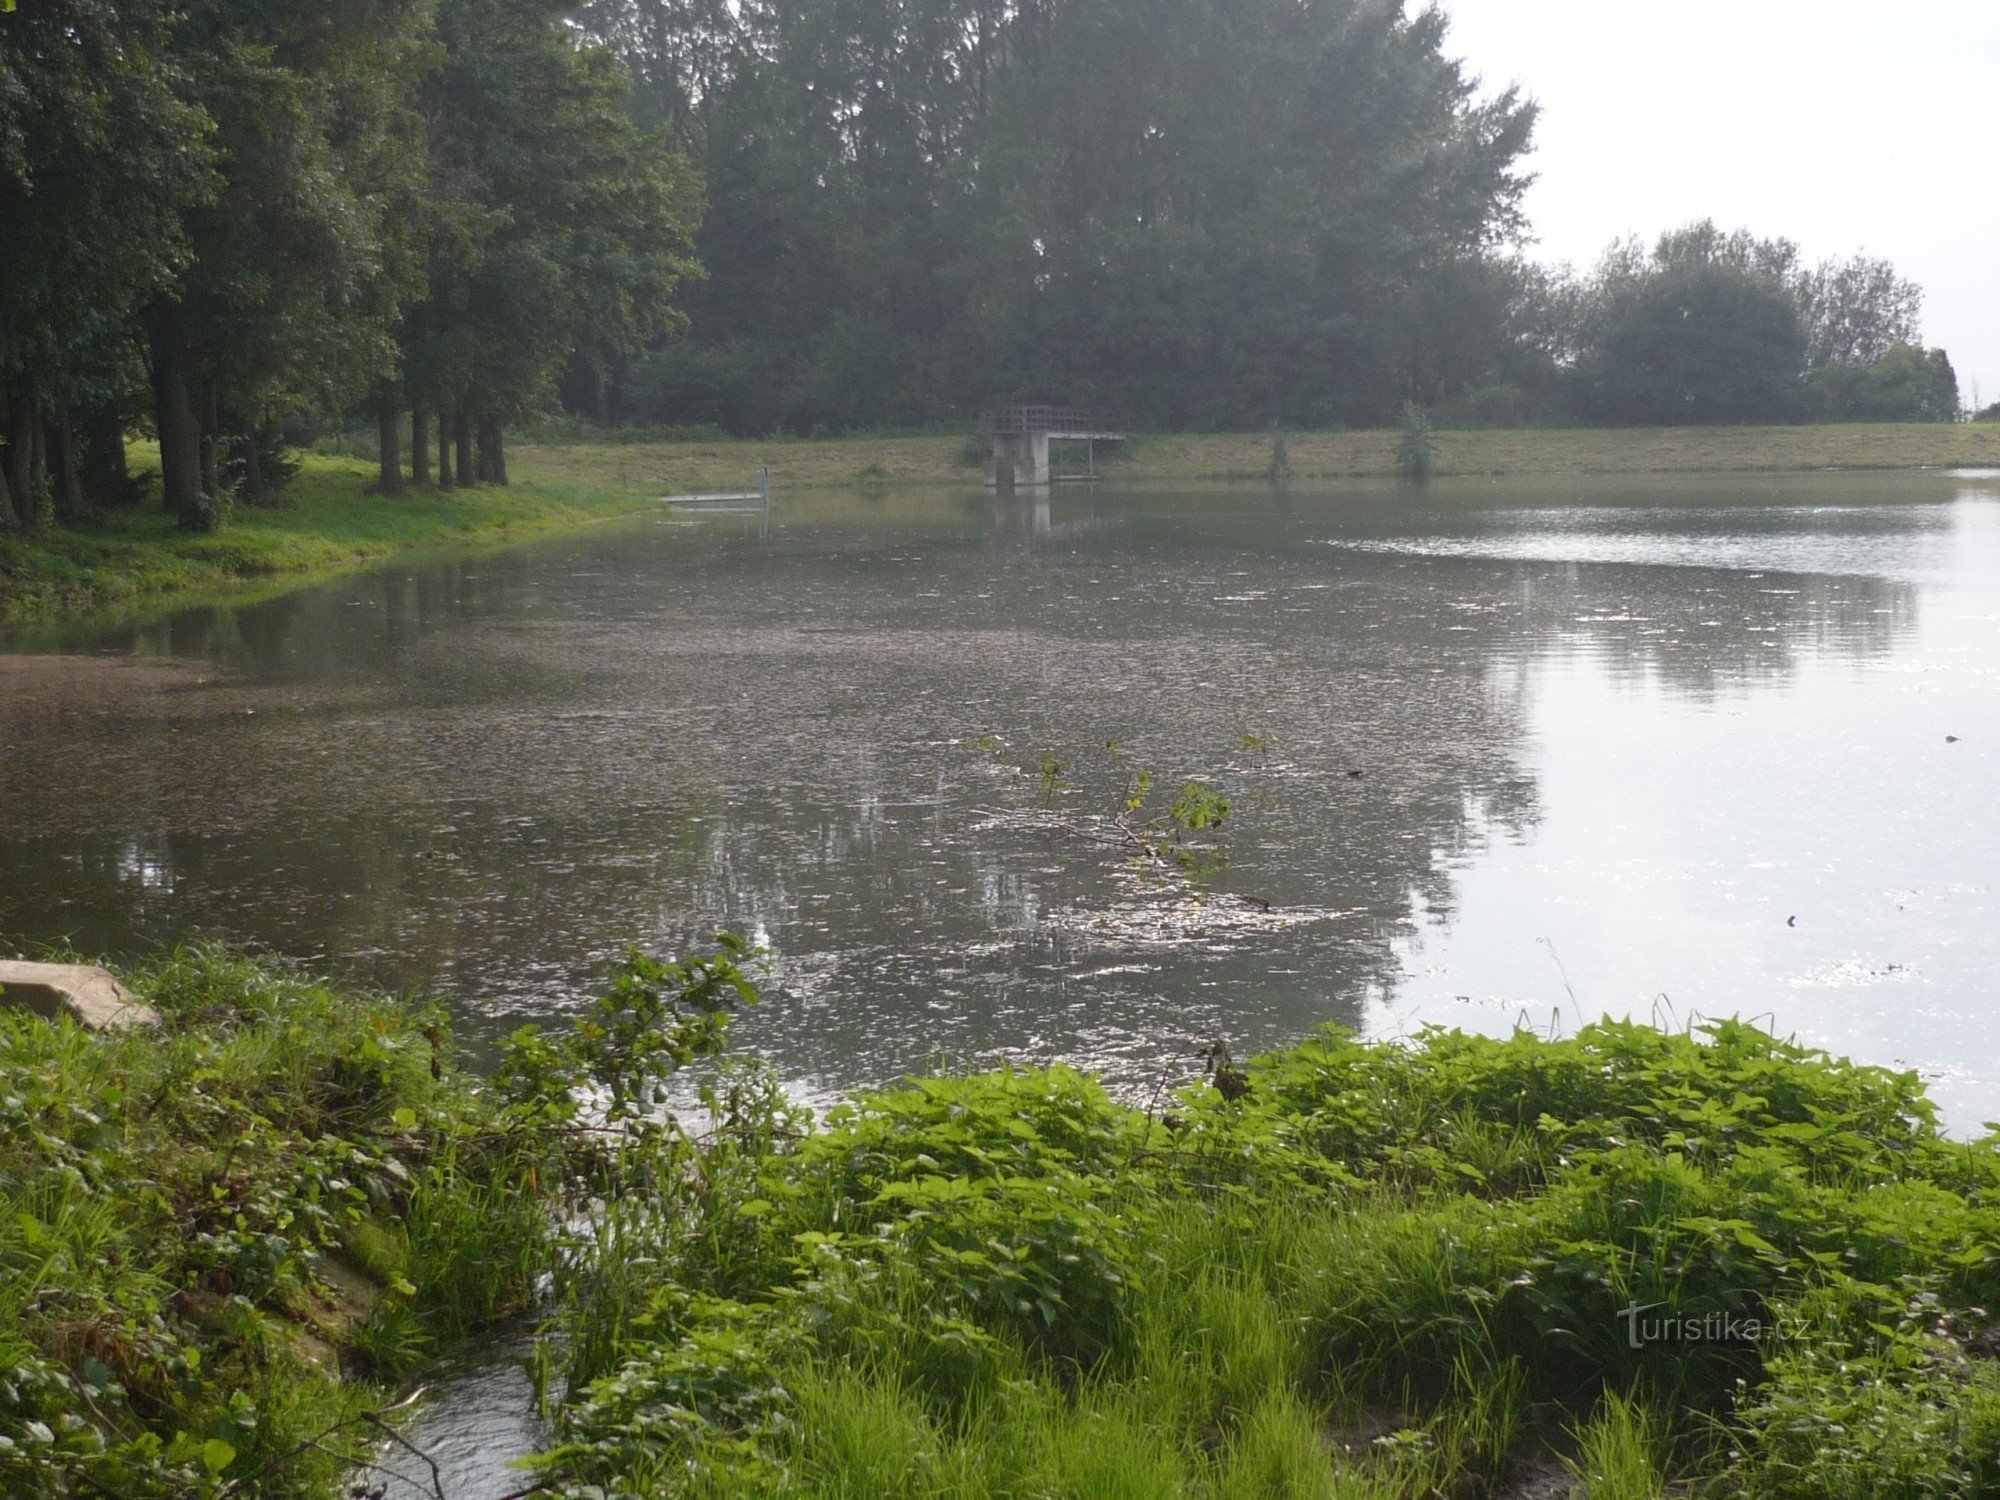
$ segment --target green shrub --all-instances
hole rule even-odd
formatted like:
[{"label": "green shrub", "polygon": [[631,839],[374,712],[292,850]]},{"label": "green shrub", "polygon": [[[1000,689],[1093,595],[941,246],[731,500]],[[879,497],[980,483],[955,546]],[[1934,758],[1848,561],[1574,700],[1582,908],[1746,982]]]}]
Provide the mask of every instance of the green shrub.
[{"label": "green shrub", "polygon": [[[1072,1494],[1416,1496],[1500,1487],[1554,1449],[1591,1495],[1649,1497],[1698,1481],[1771,1496],[1860,1493],[1871,1462],[1926,1478],[1889,1494],[1973,1495],[1990,1461],[1989,1380],[1964,1354],[1980,1339],[1999,1239],[1995,1143],[1947,1143],[1914,1077],[1836,1060],[1730,1021],[1683,1034],[1605,1023],[1564,1041],[1427,1032],[1410,1045],[1367,1044],[1332,1030],[1144,1115],[1069,1069],[919,1080],[854,1101],[809,1135],[756,1126],[639,1238],[603,1241],[602,1296],[562,1312],[552,1331],[590,1330],[599,1378],[576,1396],[545,1467],[564,1483],[673,1494],[1046,1496]],[[1799,1438],[1799,1414],[1816,1406],[1860,1423],[1837,1441]],[[1635,1312],[1720,1334],[1658,1336]],[[1894,1437],[1903,1420],[1921,1434],[1955,1420],[1949,1441]],[[1794,1332],[1811,1306],[1840,1337]],[[779,1107],[766,1093],[745,1124]]]},{"label": "green shrub", "polygon": [[338,1362],[397,1378],[450,1337],[527,1305],[547,1231],[541,1200],[518,1182],[541,1148],[494,1137],[495,1106],[457,1070],[436,1016],[378,996],[345,994],[205,948],[182,950],[129,976],[136,994],[163,1013],[158,1031],[100,1034],[0,1010],[0,1491],[10,1496],[325,1494],[336,1480],[360,1411],[382,1397],[368,1382],[342,1382]]}]

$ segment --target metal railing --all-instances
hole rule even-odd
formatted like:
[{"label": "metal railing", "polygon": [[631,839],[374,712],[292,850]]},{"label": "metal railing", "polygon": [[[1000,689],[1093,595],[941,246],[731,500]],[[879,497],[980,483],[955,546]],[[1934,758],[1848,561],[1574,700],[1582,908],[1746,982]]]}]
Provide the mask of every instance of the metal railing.
[{"label": "metal railing", "polygon": [[1026,405],[996,411],[989,416],[986,431],[993,435],[1016,435],[1044,433],[1056,436],[1107,433],[1110,429],[1098,414],[1082,409],[1044,405]]},{"label": "metal railing", "polygon": [[769,471],[767,466],[759,470],[754,489],[729,492],[711,492],[661,496],[661,501],[677,513],[701,515],[747,514],[760,517],[760,534],[768,539],[771,525],[771,495]]}]

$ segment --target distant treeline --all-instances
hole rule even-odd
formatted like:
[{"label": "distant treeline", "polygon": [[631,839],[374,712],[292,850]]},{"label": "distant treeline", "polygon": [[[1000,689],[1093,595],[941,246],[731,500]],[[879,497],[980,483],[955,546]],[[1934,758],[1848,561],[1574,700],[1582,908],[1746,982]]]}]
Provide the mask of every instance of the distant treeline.
[{"label": "distant treeline", "polygon": [[697,244],[709,278],[687,294],[691,333],[630,362],[586,355],[564,386],[568,403],[605,421],[712,424],[741,433],[947,423],[1013,399],[1056,399],[1101,406],[1139,428],[1216,430],[1382,424],[1410,401],[1458,421],[1650,423],[1955,418],[1958,398],[1942,357],[1917,350],[1919,291],[1878,260],[1805,267],[1792,246],[1698,227],[1667,237],[1653,256],[1619,244],[1593,274],[1552,274],[1518,256],[1533,106],[1510,90],[1482,101],[1449,50],[1442,16],[1367,0],[590,0],[576,24],[625,59],[644,121],[668,127],[705,173],[711,205]]},{"label": "distant treeline", "polygon": [[1371,426],[1416,403],[1442,421],[1647,423],[1951,418],[1959,413],[1949,362],[1919,344],[1919,290],[1880,260],[1803,265],[1794,246],[1696,224],[1649,247],[1617,244],[1592,272],[1547,271],[1520,254],[1534,105],[1511,89],[1486,98],[1448,52],[1444,18],[1391,0],[278,0],[21,0],[0,16],[0,530],[133,500],[126,438],[158,436],[165,503],[189,526],[211,526],[231,498],[257,502],[282,474],[284,445],[314,424],[370,416],[380,427],[383,485],[504,481],[503,426],[560,403],[603,422],[802,432],[964,424],[992,405],[1038,398],[1097,406],[1140,429]]},{"label": "distant treeline", "polygon": [[[1520,286],[1519,389],[1539,395],[1546,411],[1613,426],[1729,423],[1955,421],[1962,415],[1957,380],[1945,352],[1920,346],[1921,289],[1885,261],[1862,256],[1807,266],[1791,241],[1758,239],[1742,229],[1726,235],[1705,221],[1663,235],[1650,250],[1634,240],[1613,245],[1592,273],[1525,271]],[[1474,386],[1455,398],[1473,416],[1495,392]]]},{"label": "distant treeline", "polygon": [[690,242],[700,214],[700,180],[664,135],[634,125],[625,73],[606,49],[579,45],[560,0],[20,0],[0,16],[0,528],[36,528],[46,516],[131,501],[124,442],[135,430],[158,436],[166,504],[190,527],[213,525],[227,496],[259,500],[274,482],[289,424],[301,415],[372,409],[383,427],[383,488],[401,488],[400,435],[412,422],[415,479],[428,481],[430,435],[436,433],[439,482],[505,480],[501,425],[543,405],[576,347],[633,355],[678,325],[670,295],[693,267]]},{"label": "distant treeline", "polygon": [[710,422],[738,432],[894,426],[960,421],[993,404],[1039,397],[1102,406],[1136,427],[1221,429],[1386,420],[1410,393],[1408,374],[1440,357],[1429,343],[1499,340],[1504,305],[1492,303],[1488,328],[1466,328],[1447,305],[1489,292],[1503,249],[1517,237],[1534,107],[1511,91],[1485,101],[1446,50],[1442,15],[1372,0],[594,0],[577,8],[577,25],[626,60],[643,120],[670,128],[706,176],[710,208],[698,244],[709,277],[687,293],[691,333],[636,362],[585,359],[566,394],[607,420]]}]

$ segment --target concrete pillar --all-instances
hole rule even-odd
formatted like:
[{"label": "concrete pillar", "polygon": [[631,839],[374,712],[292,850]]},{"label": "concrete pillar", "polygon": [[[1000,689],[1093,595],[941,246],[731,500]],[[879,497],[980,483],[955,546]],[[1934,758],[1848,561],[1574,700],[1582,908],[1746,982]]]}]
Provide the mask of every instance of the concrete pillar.
[{"label": "concrete pillar", "polygon": [[1049,453],[1049,435],[1045,432],[991,434],[987,439],[984,472],[987,487],[1008,489],[1044,486],[1050,482]]}]

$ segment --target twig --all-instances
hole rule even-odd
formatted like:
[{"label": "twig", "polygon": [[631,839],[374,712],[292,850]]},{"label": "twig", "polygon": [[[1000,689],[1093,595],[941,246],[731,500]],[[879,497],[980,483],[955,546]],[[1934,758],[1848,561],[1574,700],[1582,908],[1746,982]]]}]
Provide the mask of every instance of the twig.
[{"label": "twig", "polygon": [[[372,1469],[380,1469],[380,1465],[334,1452],[323,1446],[326,1440],[359,1423],[380,1421],[383,1417],[408,1408],[420,1399],[427,1388],[420,1385],[388,1406],[358,1413],[337,1423],[314,1436],[302,1440],[283,1452],[274,1456],[254,1471],[227,1482],[218,1493],[224,1496],[241,1493],[272,1470],[292,1461],[305,1451],[313,1450],[329,1453],[345,1462]],[[396,1471],[382,1469],[405,1483],[416,1483]]]},{"label": "twig", "polygon": [[1581,1012],[1581,1004],[1571,984],[1566,968],[1556,950],[1551,938],[1544,936],[1537,940],[1547,947],[1558,970],[1566,991],[1574,1006]]},{"label": "twig", "polygon": [[368,1412],[363,1414],[363,1419],[380,1431],[391,1441],[405,1449],[425,1463],[431,1474],[432,1488],[435,1500],[447,1500],[442,1484],[440,1468],[434,1458],[376,1413]]}]

